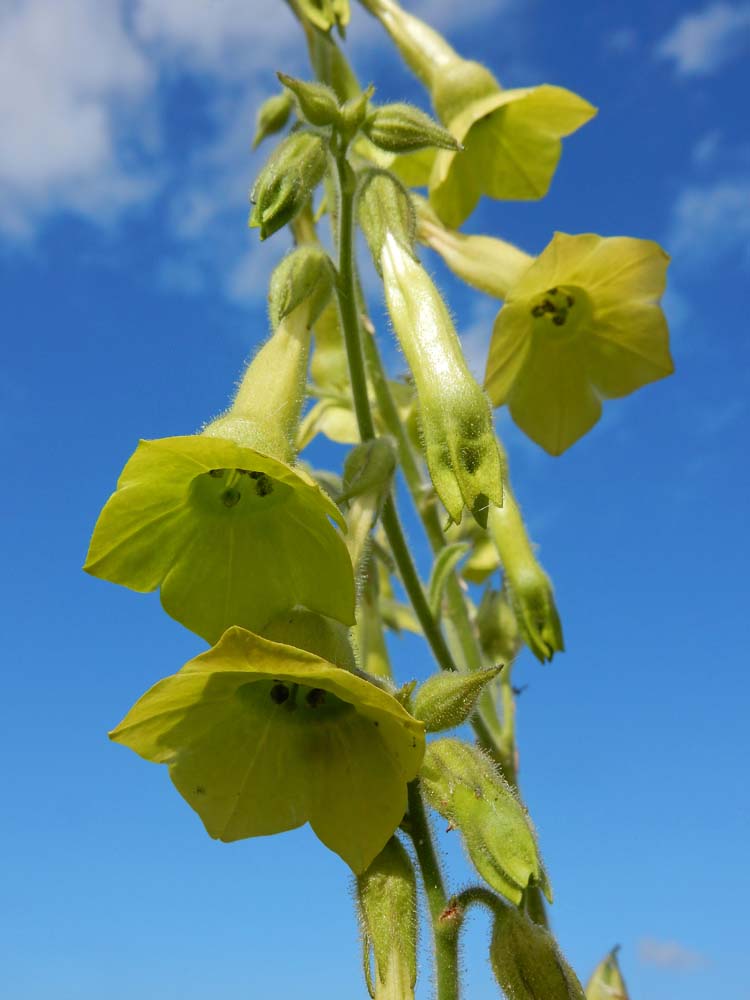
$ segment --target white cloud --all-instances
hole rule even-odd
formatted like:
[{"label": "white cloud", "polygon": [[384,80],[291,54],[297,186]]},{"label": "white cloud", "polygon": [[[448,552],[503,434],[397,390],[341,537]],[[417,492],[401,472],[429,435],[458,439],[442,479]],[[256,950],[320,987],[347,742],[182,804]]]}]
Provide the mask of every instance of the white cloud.
[{"label": "white cloud", "polygon": [[3,137],[3,151],[0,160],[0,231],[21,237],[30,235],[40,217],[53,210],[71,210],[106,222],[121,209],[150,195],[154,178],[133,163],[132,154],[118,138],[118,122],[125,121],[153,85],[153,71],[126,33],[116,4],[90,0],[13,0],[0,8],[0,133]]},{"label": "white cloud", "polygon": [[703,968],[709,964],[705,956],[687,948],[676,942],[645,938],[639,942],[639,958],[642,963],[676,971],[692,971]]},{"label": "white cloud", "polygon": [[744,264],[750,263],[750,180],[722,180],[708,185],[687,187],[681,192],[673,208],[670,232],[667,241],[667,249],[675,256],[687,261],[699,262],[733,253],[740,256]]},{"label": "white cloud", "polygon": [[750,47],[750,4],[742,3],[734,5],[719,1],[697,12],[683,16],[657,46],[656,55],[661,58],[673,60],[678,74],[706,76],[718,71],[728,62]]}]

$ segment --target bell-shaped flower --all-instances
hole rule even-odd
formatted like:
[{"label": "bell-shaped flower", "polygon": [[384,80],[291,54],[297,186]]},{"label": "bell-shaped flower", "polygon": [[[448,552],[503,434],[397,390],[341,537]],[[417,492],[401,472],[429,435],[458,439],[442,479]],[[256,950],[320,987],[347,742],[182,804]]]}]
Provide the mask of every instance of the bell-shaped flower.
[{"label": "bell-shaped flower", "polygon": [[[311,324],[325,302],[313,277],[315,252],[305,247],[282,262],[272,280],[271,311],[277,329],[251,363],[230,409],[206,427],[202,434],[141,442],[126,466],[95,527],[85,567],[89,573],[144,593],[161,587],[161,603],[170,615],[212,643],[232,624],[258,630],[274,615],[299,604],[350,625],[354,622],[354,587],[352,566],[345,543],[331,521],[346,526],[336,505],[305,472],[292,466],[299,413],[304,395]],[[330,271],[323,261],[320,280],[330,288]]]},{"label": "bell-shaped flower", "polygon": [[506,403],[515,422],[550,454],[559,455],[588,431],[600,417],[603,398],[618,398],[629,394],[642,386],[673,373],[667,324],[658,302],[664,290],[669,257],[656,242],[625,237],[603,238],[593,234],[571,235],[556,233],[551,243],[510,288],[494,326],[487,364],[485,386],[495,407]]},{"label": "bell-shaped flower", "polygon": [[538,199],[546,194],[561,154],[561,138],[574,132],[594,116],[597,109],[577,95],[560,87],[547,85],[504,90],[490,71],[478,63],[461,58],[437,32],[390,0],[363,0],[364,6],[379,19],[396,44],[407,63],[428,88],[440,119],[464,149],[460,151],[440,150],[434,160],[429,182],[430,200],[440,217],[448,224],[456,227],[472,213],[483,193],[495,199]]},{"label": "bell-shaped flower", "polygon": [[138,701],[110,736],[152,762],[167,764],[175,787],[201,818],[210,836],[227,842],[294,829],[308,822],[321,841],[342,857],[356,873],[362,873],[384,847],[402,819],[407,805],[407,783],[415,778],[422,761],[425,745],[423,728],[392,695],[365,678],[335,666],[315,654],[235,628],[230,628],[213,648],[187,663],[179,672],[157,683]]}]

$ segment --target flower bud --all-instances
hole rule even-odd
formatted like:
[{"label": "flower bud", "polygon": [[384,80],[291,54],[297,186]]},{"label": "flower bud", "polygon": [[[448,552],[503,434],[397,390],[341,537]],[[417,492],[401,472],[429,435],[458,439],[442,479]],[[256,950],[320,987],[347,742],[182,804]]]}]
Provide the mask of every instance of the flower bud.
[{"label": "flower bud", "polygon": [[429,744],[420,775],[422,787],[432,807],[460,831],[472,862],[490,886],[517,905],[528,885],[539,884],[551,900],[551,893],[540,857],[530,819],[510,786],[501,776],[488,757],[477,748],[451,738],[444,738]]},{"label": "flower bud", "polygon": [[296,97],[300,112],[303,118],[312,125],[322,127],[336,124],[339,119],[339,102],[333,90],[323,83],[302,81],[282,73],[277,73],[279,80]]},{"label": "flower bud", "polygon": [[355,569],[359,567],[365,555],[370,534],[378,518],[384,501],[390,490],[396,467],[396,455],[395,442],[389,436],[366,441],[356,447],[349,453],[344,467],[343,492],[340,501],[350,501],[347,516],[348,531],[346,541]]},{"label": "flower bud", "polygon": [[270,97],[259,107],[256,119],[256,130],[252,145],[253,150],[257,147],[263,139],[282,130],[289,119],[293,105],[293,99],[287,90],[281,93]]},{"label": "flower bud", "polygon": [[497,906],[490,949],[490,960],[495,977],[506,995],[513,1000],[585,1000],[583,989],[575,974],[563,957],[553,937],[548,931],[531,921],[515,907]]},{"label": "flower bud", "polygon": [[586,1000],[629,1000],[629,995],[618,963],[617,954],[619,950],[619,945],[609,953],[596,968],[590,979],[586,988]]},{"label": "flower bud", "polygon": [[283,319],[302,303],[308,300],[308,324],[313,325],[329,302],[335,281],[335,268],[330,258],[320,246],[308,244],[299,246],[286,256],[273,272],[269,290],[269,308],[272,325],[275,330]]},{"label": "flower bud", "polygon": [[[356,889],[364,942],[365,972],[370,994],[375,1000],[413,1000],[417,972],[416,957],[417,935],[417,893],[414,869],[407,853],[396,837],[392,837],[365,872],[357,878]],[[375,964],[374,977],[370,974],[370,953],[372,949]]]},{"label": "flower bud", "polygon": [[506,482],[505,499],[502,509],[496,507],[489,513],[488,529],[499,552],[517,621],[525,641],[540,662],[551,660],[556,652],[564,651],[562,627],[556,606],[551,581],[537,561],[514,495]]},{"label": "flower bud", "polygon": [[512,663],[521,648],[522,640],[515,614],[505,590],[498,591],[490,588],[484,593],[477,612],[477,628],[482,649],[490,659],[507,664]]},{"label": "flower bud", "polygon": [[488,400],[468,369],[459,340],[443,300],[426,272],[391,234],[387,232],[380,258],[388,310],[400,343],[413,374],[418,394],[420,424],[427,463],[434,486],[451,519],[458,523],[467,508],[482,527],[486,527],[489,508],[504,502],[500,458]]},{"label": "flower bud", "polygon": [[359,189],[357,206],[359,222],[367,240],[375,266],[382,275],[382,259],[386,238],[389,234],[408,254],[413,255],[416,229],[416,219],[413,204],[408,190],[391,174],[384,170],[373,169],[366,173]]},{"label": "flower bud", "polygon": [[495,679],[503,668],[503,663],[495,667],[470,673],[444,673],[433,675],[418,688],[414,696],[412,714],[425,724],[427,732],[439,732],[458,727],[468,720],[473,713],[479,697],[491,681]]},{"label": "flower bud", "polygon": [[328,163],[327,142],[322,136],[306,131],[298,131],[289,136],[279,145],[262,170],[251,193],[253,208],[249,222],[250,228],[259,228],[261,240],[265,239],[292,220],[302,209],[323,177]]},{"label": "flower bud", "polygon": [[347,139],[351,139],[362,126],[366,117],[369,103],[374,93],[374,87],[371,86],[349,98],[341,107],[341,130]]},{"label": "flower bud", "polygon": [[312,24],[323,32],[328,32],[334,25],[342,36],[350,18],[350,11],[349,0],[297,0],[301,12]]},{"label": "flower bud", "polygon": [[310,652],[345,670],[354,671],[356,667],[356,662],[350,639],[349,629],[341,623],[329,617],[309,610],[300,604],[272,617],[259,632],[264,638]]},{"label": "flower bud", "polygon": [[371,113],[364,123],[363,128],[364,133],[376,146],[389,152],[398,153],[406,153],[427,147],[437,147],[456,151],[461,147],[452,135],[429,116],[417,108],[405,103],[394,103],[377,109]]}]

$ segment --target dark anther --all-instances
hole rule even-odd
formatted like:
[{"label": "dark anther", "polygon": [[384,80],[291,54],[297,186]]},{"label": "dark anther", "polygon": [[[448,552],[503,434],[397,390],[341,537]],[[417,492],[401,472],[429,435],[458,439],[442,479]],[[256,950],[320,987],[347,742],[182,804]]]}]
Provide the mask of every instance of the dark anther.
[{"label": "dark anther", "polygon": [[256,480],[265,474],[259,471],[253,470],[251,471],[247,471],[247,473],[252,479]]},{"label": "dark anther", "polygon": [[566,319],[565,315],[557,314],[551,318],[554,324],[560,326],[564,325]]},{"label": "dark anther", "polygon": [[276,704],[282,704],[288,700],[289,696],[289,689],[284,683],[275,683],[271,689],[270,694],[271,700]]},{"label": "dark anther", "polygon": [[573,306],[575,301],[572,295],[568,294],[566,296],[567,303],[569,307]]},{"label": "dark anther", "polygon": [[260,497],[265,497],[273,492],[273,482],[266,474],[260,474],[256,481],[256,488],[255,486],[256,494]]},{"label": "dark anther", "polygon": [[533,307],[531,311],[532,317],[539,318],[543,316],[545,311],[541,305],[536,305],[538,306]]},{"label": "dark anther", "polygon": [[544,312],[552,313],[556,312],[556,306],[549,299],[545,299],[543,303],[542,302],[542,307]]},{"label": "dark anther", "polygon": [[214,478],[222,478],[224,475],[225,469],[214,469],[209,471],[209,475]]},{"label": "dark anther", "polygon": [[241,494],[237,489],[231,488],[224,491],[222,495],[222,502],[228,509],[233,507],[241,500]]},{"label": "dark anther", "polygon": [[548,290],[548,294],[552,295],[556,295],[558,293],[558,289],[559,288],[555,287]]},{"label": "dark anther", "polygon": [[311,708],[317,708],[325,702],[326,694],[324,690],[320,689],[311,689],[306,696],[306,701]]}]

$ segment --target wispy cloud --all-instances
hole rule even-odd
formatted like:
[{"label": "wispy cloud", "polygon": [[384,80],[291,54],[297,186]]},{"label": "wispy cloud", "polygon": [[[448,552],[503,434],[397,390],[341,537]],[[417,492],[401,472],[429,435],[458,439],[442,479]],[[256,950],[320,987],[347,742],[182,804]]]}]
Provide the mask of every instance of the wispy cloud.
[{"label": "wispy cloud", "polygon": [[670,31],[657,45],[656,54],[659,58],[673,61],[676,71],[683,76],[707,76],[717,72],[733,59],[750,49],[750,3],[733,4],[718,2],[710,5],[699,11],[682,16]]},{"label": "wispy cloud", "polygon": [[745,266],[750,262],[750,181],[745,178],[719,180],[709,184],[687,186],[679,195],[672,210],[672,220],[667,242],[667,249],[685,261],[700,262],[733,254],[740,257]]},{"label": "wispy cloud", "polygon": [[678,971],[695,971],[706,967],[709,963],[705,956],[674,941],[663,941],[651,938],[644,938],[639,943],[638,952],[639,960],[644,964],[656,966],[663,969]]},{"label": "wispy cloud", "polygon": [[0,233],[28,239],[42,219],[53,211],[70,211],[103,222],[110,222],[122,208],[147,200],[155,191],[156,177],[144,165],[128,135],[154,83],[154,71],[127,32],[116,4],[90,0],[28,0],[24,3],[5,3],[0,10],[0,133],[3,137],[3,153],[0,159]]},{"label": "wispy cloud", "polygon": [[714,129],[703,134],[696,142],[693,147],[691,155],[692,161],[697,165],[702,167],[711,164],[716,158],[720,148],[722,138],[722,134],[720,130]]},{"label": "wispy cloud", "polygon": [[604,47],[607,51],[622,55],[633,51],[638,46],[638,37],[636,31],[631,27],[626,26],[614,30],[605,36],[604,41]]}]

